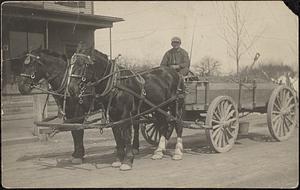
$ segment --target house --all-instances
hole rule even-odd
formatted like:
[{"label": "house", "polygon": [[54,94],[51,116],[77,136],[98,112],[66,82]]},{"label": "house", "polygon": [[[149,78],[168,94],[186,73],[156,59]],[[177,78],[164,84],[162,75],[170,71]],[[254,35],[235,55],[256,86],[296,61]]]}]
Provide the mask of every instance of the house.
[{"label": "house", "polygon": [[2,86],[2,93],[18,93],[16,86],[16,81],[21,71],[22,61],[21,57],[25,55],[29,50],[41,47],[53,50],[62,54],[66,54],[69,59],[72,56],[79,41],[83,41],[94,47],[94,33],[96,29],[113,28],[113,23],[123,21],[122,18],[98,15],[94,15],[94,2],[90,1],[15,1],[2,3],[2,33],[1,56],[2,54],[1,66],[2,76],[1,80]]}]

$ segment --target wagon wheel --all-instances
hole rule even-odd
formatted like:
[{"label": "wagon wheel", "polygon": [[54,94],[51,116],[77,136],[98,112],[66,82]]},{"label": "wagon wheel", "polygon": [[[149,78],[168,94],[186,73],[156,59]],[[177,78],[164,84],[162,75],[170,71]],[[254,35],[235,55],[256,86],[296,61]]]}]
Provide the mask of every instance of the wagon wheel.
[{"label": "wagon wheel", "polygon": [[283,141],[288,139],[291,135],[297,123],[296,118],[296,97],[294,93],[289,87],[283,85],[276,88],[275,89],[272,93],[269,100],[268,104],[267,113],[267,117],[268,127],[271,134],[274,139],[278,141]]},{"label": "wagon wheel", "polygon": [[158,145],[160,137],[161,136],[157,126],[153,123],[142,123],[144,124],[140,124],[142,134],[145,140],[150,144],[156,146]]},{"label": "wagon wheel", "polygon": [[219,96],[213,100],[208,109],[206,119],[206,123],[209,127],[209,129],[206,129],[205,132],[208,140],[211,146],[215,151],[220,153],[229,151],[232,147],[236,139],[238,134],[239,122],[239,116],[237,107],[234,101],[231,97],[227,96]]},{"label": "wagon wheel", "polygon": [[[160,143],[159,142],[161,135],[159,131],[158,127],[155,123],[151,122],[152,123],[144,123],[140,124],[141,131],[144,138],[149,144],[156,146]],[[153,121],[152,115],[150,114],[148,115],[149,119]],[[172,127],[170,131],[171,133],[172,134],[174,127]]]}]

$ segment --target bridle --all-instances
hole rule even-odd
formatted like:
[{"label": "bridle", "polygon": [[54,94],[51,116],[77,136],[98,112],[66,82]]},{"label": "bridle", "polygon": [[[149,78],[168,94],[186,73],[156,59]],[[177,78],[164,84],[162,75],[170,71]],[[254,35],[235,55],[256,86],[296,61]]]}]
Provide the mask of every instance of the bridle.
[{"label": "bridle", "polygon": [[[85,54],[79,53],[74,53],[74,54],[71,58],[71,63],[70,61],[71,66],[69,75],[69,79],[67,85],[68,87],[70,83],[70,79],[73,78],[79,79],[81,80],[79,84],[80,92],[80,93],[78,96],[79,100],[79,104],[82,104],[83,102],[83,97],[85,96],[89,96],[94,95],[94,93],[86,94],[85,92],[88,86],[86,81],[87,77],[86,75],[87,67],[90,65],[94,65],[94,62],[90,56]],[[74,74],[72,73],[74,65],[77,60],[78,57],[84,58],[85,59],[85,63],[83,69],[79,75],[78,74]],[[103,75],[105,76],[108,66],[108,64]],[[94,91],[94,87],[92,87],[92,91]]]},{"label": "bridle", "polygon": [[24,62],[25,65],[29,65],[31,62],[32,64],[31,59],[32,57],[35,61],[33,67],[34,65],[34,72],[31,74],[21,73],[20,76],[28,78],[32,80],[32,82],[34,82],[33,80],[35,79],[37,70],[37,64],[44,65],[46,65],[40,60],[40,56],[37,56],[29,53],[25,55],[27,55],[27,56]]}]

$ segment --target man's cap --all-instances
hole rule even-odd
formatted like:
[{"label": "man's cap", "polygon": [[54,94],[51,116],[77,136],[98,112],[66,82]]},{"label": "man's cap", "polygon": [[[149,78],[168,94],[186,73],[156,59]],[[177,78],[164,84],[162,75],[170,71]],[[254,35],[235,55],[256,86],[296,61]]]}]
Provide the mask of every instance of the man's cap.
[{"label": "man's cap", "polygon": [[181,43],[181,39],[178,37],[173,37],[171,40],[171,42],[177,42]]}]

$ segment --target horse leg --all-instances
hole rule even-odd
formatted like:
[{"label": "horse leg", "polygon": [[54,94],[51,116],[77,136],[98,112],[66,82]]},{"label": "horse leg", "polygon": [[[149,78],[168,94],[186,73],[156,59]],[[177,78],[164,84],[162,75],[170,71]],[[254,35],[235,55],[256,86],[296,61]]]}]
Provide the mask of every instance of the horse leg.
[{"label": "horse leg", "polygon": [[81,164],[83,162],[83,158],[85,153],[83,142],[83,140],[84,130],[75,130],[71,131],[73,139],[74,145],[74,151],[72,155],[72,160],[71,160],[73,164]]},{"label": "horse leg", "polygon": [[[176,122],[175,125],[175,127],[177,135],[177,140],[174,154],[172,158],[174,160],[181,160],[183,156],[183,150],[182,137],[183,127],[180,123]],[[179,111],[179,113],[178,115],[181,119],[183,112],[183,110],[181,109],[177,111]]]},{"label": "horse leg", "polygon": [[166,149],[167,139],[166,140],[167,132],[167,128],[168,126],[166,120],[164,116],[160,114],[157,114],[156,118],[157,118],[156,126],[160,126],[159,129],[159,131],[161,135],[157,149],[154,152],[153,156],[151,158],[154,160],[162,159],[163,157],[163,153]]},{"label": "horse leg", "polygon": [[131,140],[132,142],[132,129],[131,124],[124,124],[127,126],[123,126],[123,132],[122,136],[125,144],[125,156],[123,162],[122,160],[122,165],[120,166],[120,170],[123,171],[131,170],[134,158],[134,153],[133,155]]},{"label": "horse leg", "polygon": [[132,147],[134,148],[132,150],[134,155],[140,154],[139,153],[139,124],[135,123],[133,125],[134,132],[133,143]]},{"label": "horse leg", "polygon": [[114,127],[112,128],[114,136],[116,143],[116,160],[112,163],[112,167],[116,168],[121,166],[123,160],[124,160],[125,153],[124,146],[124,142],[123,144],[122,139],[121,128],[119,127]]}]

